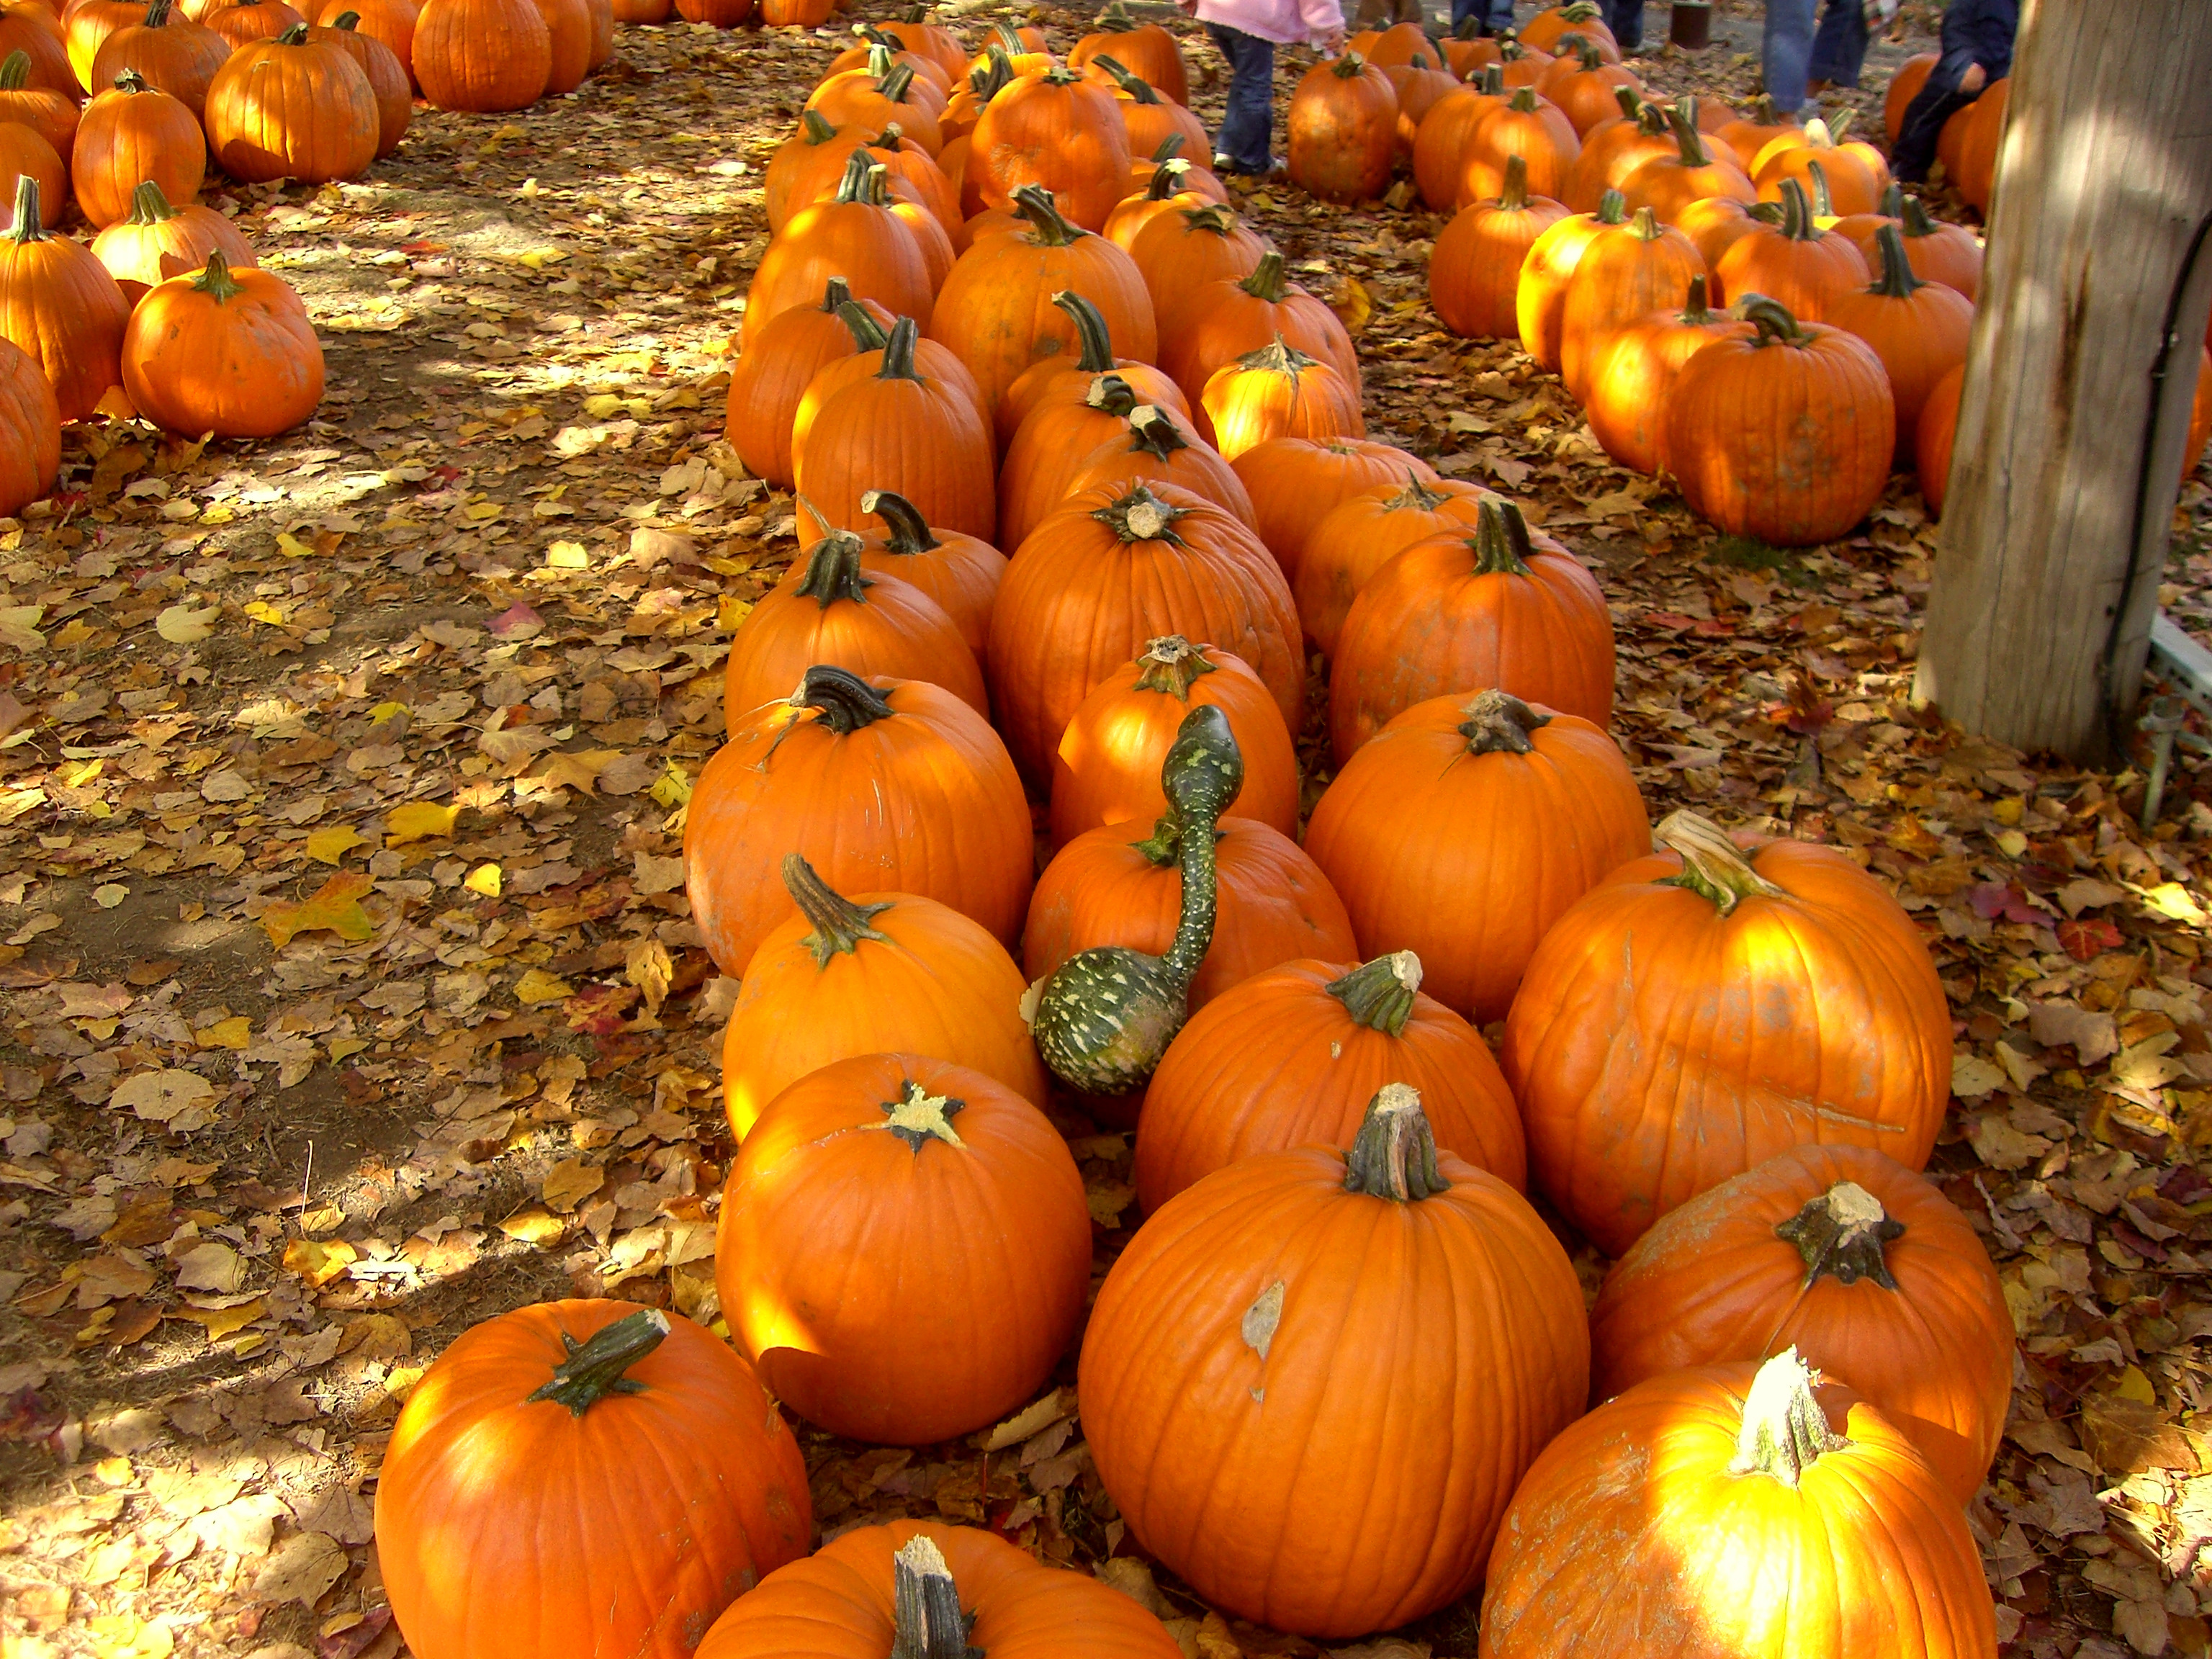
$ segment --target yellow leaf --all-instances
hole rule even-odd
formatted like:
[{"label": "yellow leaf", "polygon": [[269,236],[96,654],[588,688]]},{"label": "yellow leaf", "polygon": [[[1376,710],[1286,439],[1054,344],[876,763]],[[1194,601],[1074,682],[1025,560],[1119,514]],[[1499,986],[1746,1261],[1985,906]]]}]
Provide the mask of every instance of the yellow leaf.
[{"label": "yellow leaf", "polygon": [[632,944],[627,952],[625,973],[629,982],[641,992],[649,1012],[656,1016],[665,1000],[673,973],[673,964],[665,946],[656,938],[648,936]]},{"label": "yellow leaf", "polygon": [[393,701],[386,701],[375,705],[369,712],[373,725],[380,725],[409,711],[409,706],[404,702]]},{"label": "yellow leaf", "polygon": [[330,1060],[334,1066],[356,1054],[367,1050],[371,1045],[367,1040],[350,1037],[337,1037],[330,1040],[327,1046]]},{"label": "yellow leaf", "polygon": [[566,1231],[566,1224],[538,1205],[527,1207],[499,1224],[501,1231],[508,1237],[527,1243],[538,1249],[545,1249],[559,1242]]},{"label": "yellow leaf", "polygon": [[310,859],[329,865],[338,865],[349,850],[365,844],[363,838],[350,826],[340,825],[323,828],[313,832],[306,840],[306,853]]},{"label": "yellow leaf", "polygon": [[519,1000],[529,1006],[566,999],[574,994],[573,989],[565,981],[532,967],[524,975],[516,987],[516,994]]},{"label": "yellow leaf", "polygon": [[2130,1365],[2124,1370],[2112,1392],[2124,1398],[2133,1400],[2143,1404],[2156,1405],[2156,1395],[2154,1387],[2139,1367]]},{"label": "yellow leaf", "polygon": [[650,798],[665,809],[670,810],[688,804],[692,792],[691,780],[672,759],[667,764],[665,771],[649,790]]},{"label": "yellow leaf", "polygon": [[620,751],[611,750],[578,751],[560,751],[549,755],[536,777],[551,787],[574,787],[588,795],[595,795],[597,775],[620,756]]},{"label": "yellow leaf", "polygon": [[1364,331],[1372,315],[1373,305],[1369,291],[1358,279],[1347,276],[1329,303],[1344,325],[1348,333],[1356,335]]},{"label": "yellow leaf", "polygon": [[58,633],[53,635],[51,642],[56,647],[67,648],[81,643],[92,636],[95,630],[81,618],[70,620]]},{"label": "yellow leaf", "polygon": [[252,1025],[249,1017],[240,1015],[228,1018],[194,1033],[194,1042],[200,1048],[222,1048],[241,1051],[251,1046],[252,1039]]},{"label": "yellow leaf", "polygon": [[283,1259],[283,1267],[302,1279],[312,1288],[319,1288],[344,1273],[357,1258],[358,1253],[352,1245],[343,1241],[319,1242],[298,1238],[287,1245]]},{"label": "yellow leaf", "polygon": [[283,612],[280,609],[266,601],[256,600],[248,603],[244,608],[246,615],[268,625],[282,625],[285,620]]},{"label": "yellow leaf", "polygon": [[209,1309],[186,1305],[165,1310],[170,1316],[190,1321],[204,1326],[210,1343],[220,1341],[234,1334],[268,1313],[267,1299],[257,1297],[252,1301],[234,1306]]},{"label": "yellow leaf", "polygon": [[754,601],[736,596],[725,594],[719,599],[716,625],[719,630],[726,633],[733,633],[754,609]]},{"label": "yellow leaf", "polygon": [[331,877],[315,894],[303,902],[280,902],[264,913],[260,921],[276,946],[281,950],[299,933],[319,930],[333,931],[349,940],[360,941],[374,937],[375,928],[358,902],[374,884],[367,874],[357,872],[341,872]]},{"label": "yellow leaf", "polygon": [[188,603],[180,603],[166,607],[155,617],[156,633],[166,641],[177,644],[191,644],[204,641],[212,635],[214,623],[219,614],[219,605],[196,610]]},{"label": "yellow leaf", "polygon": [[585,414],[594,420],[604,420],[623,411],[623,403],[620,398],[603,393],[586,398],[582,405]]},{"label": "yellow leaf", "polygon": [[279,532],[276,538],[280,550],[289,557],[304,557],[311,556],[314,550],[312,546],[301,542],[289,532]]},{"label": "yellow leaf", "polygon": [[464,884],[469,890],[494,898],[501,896],[502,887],[502,867],[495,863],[487,863],[478,866],[469,873]]},{"label": "yellow leaf", "polygon": [[44,605],[0,607],[0,642],[22,651],[35,651],[44,648],[46,637],[33,626],[43,617]]},{"label": "yellow leaf", "polygon": [[2179,883],[2168,882],[2145,890],[2142,895],[2145,908],[2157,915],[2193,926],[2202,926],[2207,920],[2206,914],[2194,896]]},{"label": "yellow leaf", "polygon": [[549,544],[545,550],[545,565],[551,568],[581,569],[589,567],[588,552],[581,544],[570,540],[558,540]]},{"label": "yellow leaf", "polygon": [[453,831],[459,808],[428,802],[410,802],[394,808],[386,815],[385,844],[388,848],[428,838],[449,836]]},{"label": "yellow leaf", "polygon": [[134,1614],[125,1613],[91,1619],[86,1626],[94,1659],[168,1659],[175,1646],[173,1629],[166,1620],[142,1621]]}]

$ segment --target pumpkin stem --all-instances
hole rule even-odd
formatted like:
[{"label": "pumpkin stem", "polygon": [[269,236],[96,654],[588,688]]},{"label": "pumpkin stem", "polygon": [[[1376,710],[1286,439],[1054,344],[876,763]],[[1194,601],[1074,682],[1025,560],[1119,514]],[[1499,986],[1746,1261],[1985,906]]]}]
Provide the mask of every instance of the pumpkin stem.
[{"label": "pumpkin stem", "polygon": [[1527,165],[1523,155],[1516,154],[1508,157],[1498,203],[1501,210],[1516,212],[1525,210],[1529,202],[1527,184]]},{"label": "pumpkin stem", "polygon": [[1401,1203],[1423,1200],[1449,1189],[1437,1168],[1435,1141],[1417,1089],[1401,1083],[1385,1083],[1370,1102],[1346,1163],[1344,1190]]},{"label": "pumpkin stem", "polygon": [[1185,189],[1187,177],[1193,165],[1185,159],[1170,158],[1156,164],[1147,182],[1145,200],[1155,202],[1167,201]]},{"label": "pumpkin stem", "polygon": [[842,320],[842,307],[854,302],[848,279],[842,276],[831,276],[825,282],[824,300],[819,309],[825,313],[839,315]]},{"label": "pumpkin stem", "polygon": [[1784,890],[1759,875],[1723,830],[1708,819],[1686,809],[1678,809],[1662,821],[1654,831],[1654,841],[1680,855],[1684,866],[1680,875],[1661,878],[1661,884],[1681,886],[1715,903],[1720,915],[1728,916],[1745,897],[1783,897]]},{"label": "pumpkin stem", "polygon": [[1573,3],[1564,9],[1561,14],[1563,20],[1577,22],[1586,22],[1598,18],[1600,15],[1599,8],[1590,0],[1573,0]]},{"label": "pumpkin stem", "polygon": [[1050,247],[1065,247],[1091,233],[1070,224],[1059,212],[1052,192],[1037,185],[1025,185],[1012,192],[1016,209],[1030,223],[1030,240],[1037,245]]},{"label": "pumpkin stem", "polygon": [[1175,453],[1191,446],[1170,413],[1154,404],[1134,407],[1127,420],[1132,431],[1131,453],[1144,453],[1164,463],[1170,461]]},{"label": "pumpkin stem", "polygon": [[804,112],[801,118],[802,128],[800,137],[811,145],[818,145],[832,141],[837,135],[837,130],[818,109],[810,108]]},{"label": "pumpkin stem", "polygon": [[192,286],[197,291],[206,294],[217,304],[226,303],[244,291],[243,287],[231,276],[225,257],[219,248],[210,252],[206,266],[193,281]]},{"label": "pumpkin stem", "polygon": [[958,1149],[965,1146],[949,1121],[965,1106],[965,1102],[957,1097],[930,1095],[911,1079],[907,1079],[899,1101],[882,1103],[882,1109],[890,1121],[885,1127],[905,1143],[917,1157],[928,1141],[935,1139]]},{"label": "pumpkin stem", "polygon": [[1122,542],[1163,540],[1178,547],[1183,544],[1172,526],[1187,512],[1158,498],[1141,483],[1125,495],[1091,514],[1092,518],[1113,529]]},{"label": "pumpkin stem", "polygon": [[1273,373],[1296,378],[1319,363],[1317,360],[1289,345],[1279,331],[1269,344],[1236,360],[1241,368],[1248,371]]},{"label": "pumpkin stem", "polygon": [[172,10],[172,0],[154,0],[143,23],[143,27],[160,27],[167,26],[170,21]]},{"label": "pumpkin stem", "polygon": [[913,318],[902,317],[897,319],[884,348],[881,363],[876,379],[919,380],[922,378],[916,370],[915,360],[919,337],[919,327]]},{"label": "pumpkin stem", "polygon": [[994,44],[987,48],[988,64],[970,70],[969,82],[979,105],[986,105],[1015,79],[1011,59],[1001,46]]},{"label": "pumpkin stem", "polygon": [[351,32],[357,32],[360,17],[358,11],[349,9],[340,14],[334,19],[330,26],[334,28]]},{"label": "pumpkin stem", "polygon": [[1103,69],[1113,77],[1120,89],[1129,96],[1132,101],[1140,106],[1158,107],[1164,102],[1151,85],[1110,56],[1101,53],[1091,61]]},{"label": "pumpkin stem", "polygon": [[307,25],[303,21],[287,27],[276,37],[276,44],[289,46],[302,46],[308,43]]},{"label": "pumpkin stem", "polygon": [[1480,74],[1478,90],[1485,97],[1504,97],[1503,67],[1494,63],[1485,65]]},{"label": "pumpkin stem", "polygon": [[1166,694],[1188,703],[1193,687],[1200,677],[1218,671],[1215,665],[1206,659],[1203,650],[1178,634],[1149,639],[1145,653],[1136,659],[1139,672],[1132,689]]},{"label": "pumpkin stem", "polygon": [[1347,51],[1330,66],[1335,78],[1347,80],[1357,77],[1365,69],[1365,61],[1358,53]]},{"label": "pumpkin stem", "polygon": [[896,713],[882,694],[861,678],[842,667],[818,664],[807,668],[799,688],[790,700],[793,706],[814,709],[836,736],[846,736]]},{"label": "pumpkin stem", "polygon": [[1878,210],[1882,216],[1901,219],[1904,216],[1903,204],[1905,199],[1901,187],[1893,180],[1886,186],[1878,205]]},{"label": "pumpkin stem", "polygon": [[1126,380],[1118,373],[1099,374],[1086,390],[1085,400],[1086,406],[1120,419],[1126,419],[1137,406],[1136,396]]},{"label": "pumpkin stem", "polygon": [[1832,120],[1824,120],[1823,124],[1827,131],[1831,144],[1839,146],[1844,143],[1845,135],[1856,118],[1856,109],[1845,107]]},{"label": "pumpkin stem", "polygon": [[1241,753],[1223,712],[1212,705],[1199,705],[1186,714],[1163,764],[1160,783],[1182,832],[1178,856],[1182,880],[1182,902],[1174,940],[1162,958],[1163,969],[1172,982],[1186,994],[1212,940],[1218,907],[1215,823],[1240,792],[1244,775]]},{"label": "pumpkin stem", "polygon": [[1810,185],[1810,216],[1815,225],[1822,218],[1834,219],[1832,196],[1825,167],[1819,161],[1808,159],[1806,165]]},{"label": "pumpkin stem", "polygon": [[527,1396],[525,1403],[551,1401],[565,1407],[579,1419],[609,1394],[641,1394],[647,1386],[626,1376],[627,1370],[658,1348],[672,1329],[666,1315],[658,1309],[643,1309],[602,1328],[586,1343],[579,1344],[564,1330],[560,1334],[568,1356],[547,1382]]},{"label": "pumpkin stem", "polygon": [[1373,958],[1324,987],[1326,993],[1338,1000],[1353,1022],[1394,1037],[1401,1036],[1413,1010],[1422,977],[1422,967],[1417,954],[1409,949]]},{"label": "pumpkin stem", "polygon": [[1666,234],[1668,228],[1657,220],[1655,210],[1648,205],[1638,207],[1630,222],[1632,233],[1638,240],[1648,243],[1657,240]]},{"label": "pumpkin stem", "polygon": [[1832,1432],[1812,1390],[1819,1375],[1806,1365],[1794,1346],[1762,1364],[1746,1397],[1736,1455],[1729,1465],[1730,1474],[1765,1474],[1794,1490],[1805,1472],[1822,1455],[1841,1449],[1850,1443]]},{"label": "pumpkin stem", "polygon": [[1474,574],[1529,575],[1528,557],[1534,550],[1525,518],[1517,504],[1486,497],[1479,505],[1476,528],[1471,545],[1476,555]]},{"label": "pumpkin stem", "polygon": [[[834,307],[841,319],[845,323],[854,341],[857,352],[882,351],[889,343],[889,334],[868,309],[849,298],[849,295]],[[832,278],[832,283],[843,283],[843,278]]]},{"label": "pumpkin stem", "polygon": [[1121,0],[1111,0],[1095,20],[1101,31],[1115,33],[1133,32],[1139,26],[1138,21],[1127,10]]},{"label": "pumpkin stem", "polygon": [[1143,841],[1130,844],[1153,868],[1163,868],[1177,861],[1181,843],[1181,833],[1171,813],[1157,818],[1152,835]]},{"label": "pumpkin stem", "polygon": [[894,1555],[894,1644],[889,1659],[980,1659],[981,1650],[968,1646],[969,1622],[962,1609],[955,1581],[939,1547],[925,1535],[917,1534]]},{"label": "pumpkin stem", "polygon": [[1534,748],[1530,734],[1550,722],[1552,715],[1539,713],[1524,701],[1497,688],[1488,688],[1476,694],[1462,709],[1468,717],[1456,729],[1468,741],[1469,753],[1476,756],[1498,752],[1526,755]]},{"label": "pumpkin stem", "polygon": [[891,491],[872,490],[864,493],[859,501],[861,512],[880,518],[885,525],[884,550],[896,555],[917,556],[940,547],[943,544],[934,536],[920,510],[908,499]]},{"label": "pumpkin stem", "polygon": [[1179,131],[1167,134],[1156,148],[1150,159],[1156,164],[1163,163],[1176,158],[1185,146],[1186,135]]},{"label": "pumpkin stem", "polygon": [[27,87],[31,66],[29,57],[25,51],[18,49],[9,53],[4,60],[0,60],[0,91],[21,90]]},{"label": "pumpkin stem", "polygon": [[1086,297],[1071,289],[1063,289],[1051,295],[1051,303],[1068,315],[1074,326],[1080,351],[1075,367],[1079,371],[1094,374],[1110,373],[1115,367],[1108,324],[1097,308]]},{"label": "pumpkin stem", "polygon": [[1898,191],[1901,205],[1898,216],[1901,219],[1904,234],[1908,237],[1922,237],[1936,234],[1940,228],[1930,217],[1923,203],[1917,197],[1906,197]]},{"label": "pumpkin stem", "polygon": [[1899,226],[1887,222],[1877,227],[1876,237],[1881,254],[1881,270],[1868,291],[1888,297],[1905,299],[1927,284],[1912,272]]},{"label": "pumpkin stem", "polygon": [[1696,124],[1698,101],[1694,95],[1686,95],[1676,100],[1668,112],[1668,118],[1676,142],[1680,164],[1686,168],[1703,168],[1711,164],[1704,145],[1702,135]]},{"label": "pumpkin stem", "polygon": [[42,224],[39,182],[27,173],[18,178],[15,207],[15,224],[9,235],[17,246],[49,240]]},{"label": "pumpkin stem", "polygon": [[887,205],[887,170],[865,145],[857,147],[849,157],[833,200],[839,204],[863,204],[878,206]]},{"label": "pumpkin stem", "polygon": [[864,545],[860,537],[842,529],[833,529],[815,545],[794,592],[815,599],[823,611],[841,600],[866,605],[865,589],[873,583],[861,572],[860,557]]},{"label": "pumpkin stem", "polygon": [[1714,319],[1709,307],[1707,276],[1701,272],[1690,278],[1685,303],[1680,320],[1688,326],[1704,327]]},{"label": "pumpkin stem", "polygon": [[1536,94],[1532,86],[1525,84],[1516,88],[1506,106],[1518,113],[1534,113],[1539,108]]},{"label": "pumpkin stem", "polygon": [[139,184],[133,191],[132,209],[127,222],[135,226],[149,226],[163,222],[178,216],[177,211],[167,199],[157,183],[149,179]]},{"label": "pumpkin stem", "polygon": [[1210,204],[1201,208],[1179,210],[1187,227],[1187,234],[1210,233],[1224,238],[1238,227],[1238,221],[1233,211],[1220,204]]},{"label": "pumpkin stem", "polygon": [[1619,190],[1607,189],[1601,197],[1599,207],[1595,216],[1597,223],[1610,226],[1617,226],[1627,222],[1627,217],[1625,197]]},{"label": "pumpkin stem", "polygon": [[1796,1246],[1805,1263],[1808,1289],[1825,1274],[1832,1274],[1842,1284],[1850,1285],[1863,1278],[1888,1291],[1899,1288],[1887,1265],[1884,1245],[1905,1235],[1906,1225],[1888,1217],[1877,1197],[1856,1183],[1847,1181],[1836,1182],[1826,1192],[1808,1201],[1796,1216],[1775,1226],[1776,1236]]},{"label": "pumpkin stem", "polygon": [[1405,486],[1383,503],[1387,511],[1409,510],[1432,511],[1450,498],[1448,492],[1431,488],[1409,467]]},{"label": "pumpkin stem", "polygon": [[1004,51],[1011,57],[1029,54],[1030,49],[1012,25],[1002,18],[994,22],[994,43],[997,48]]},{"label": "pumpkin stem", "polygon": [[1602,54],[1595,44],[1578,33],[1571,33],[1562,37],[1561,45],[1565,46],[1571,42],[1571,49],[1580,60],[1582,74],[1594,72],[1602,68],[1604,64]]},{"label": "pumpkin stem", "polygon": [[809,948],[819,969],[826,969],[836,954],[854,954],[861,941],[888,942],[887,937],[870,926],[875,916],[895,907],[889,902],[864,906],[855,904],[833,890],[804,857],[796,852],[786,854],[781,867],[783,883],[811,930],[802,940]]},{"label": "pumpkin stem", "polygon": [[1793,178],[1783,179],[1779,188],[1784,215],[1782,234],[1793,240],[1818,240],[1823,234],[1813,222],[1812,208],[1806,191],[1800,181]]},{"label": "pumpkin stem", "polygon": [[1743,318],[1753,322],[1758,331],[1752,343],[1760,347],[1778,343],[1804,347],[1812,342],[1793,314],[1778,301],[1756,294],[1745,294],[1735,308]]},{"label": "pumpkin stem", "polygon": [[1280,304],[1288,291],[1283,258],[1279,252],[1271,248],[1264,252],[1252,273],[1239,284],[1243,291],[1271,305]]},{"label": "pumpkin stem", "polygon": [[115,89],[135,95],[149,91],[149,85],[137,70],[127,68],[118,72],[111,83]]},{"label": "pumpkin stem", "polygon": [[1634,87],[1625,84],[1616,84],[1613,89],[1618,104],[1624,118],[1636,121],[1641,117],[1644,103]]}]

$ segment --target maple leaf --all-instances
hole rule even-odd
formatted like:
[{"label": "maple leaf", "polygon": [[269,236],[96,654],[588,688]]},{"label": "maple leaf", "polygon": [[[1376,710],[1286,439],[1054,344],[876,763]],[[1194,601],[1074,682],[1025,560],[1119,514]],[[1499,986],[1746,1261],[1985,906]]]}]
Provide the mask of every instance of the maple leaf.
[{"label": "maple leaf", "polygon": [[332,931],[349,940],[358,942],[373,937],[376,929],[358,900],[374,887],[373,878],[362,872],[341,872],[331,877],[311,897],[301,902],[278,902],[264,913],[259,921],[276,947],[281,950],[299,933],[321,930]]},{"label": "maple leaf", "polygon": [[2106,951],[2120,946],[2124,938],[2114,923],[2100,919],[2074,919],[2059,922],[2055,930],[2061,947],[2075,960],[2087,963]]}]

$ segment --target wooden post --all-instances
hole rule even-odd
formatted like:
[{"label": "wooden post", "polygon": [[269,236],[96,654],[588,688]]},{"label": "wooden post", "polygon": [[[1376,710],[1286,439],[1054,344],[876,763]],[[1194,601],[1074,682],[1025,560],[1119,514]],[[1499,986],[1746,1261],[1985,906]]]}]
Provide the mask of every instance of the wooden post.
[{"label": "wooden post", "polygon": [[[2108,759],[2138,696],[2178,489],[2191,387],[2212,296],[2212,235],[2199,232],[2212,206],[2212,9],[2206,0],[2024,0],[1979,300],[1917,672],[1916,695],[1968,729],[2026,750],[2048,749],[2088,763]],[[2171,310],[2174,335],[2161,405],[2153,410],[2153,377]]]}]

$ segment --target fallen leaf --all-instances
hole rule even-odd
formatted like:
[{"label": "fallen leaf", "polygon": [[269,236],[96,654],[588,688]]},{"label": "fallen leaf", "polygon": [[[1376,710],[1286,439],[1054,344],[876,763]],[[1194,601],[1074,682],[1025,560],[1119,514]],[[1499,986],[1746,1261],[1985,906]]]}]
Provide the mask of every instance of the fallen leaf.
[{"label": "fallen leaf", "polygon": [[358,901],[374,887],[374,878],[361,872],[341,872],[329,878],[309,899],[299,902],[279,902],[264,912],[259,921],[274,945],[281,950],[300,933],[328,930],[350,940],[364,940],[373,937],[376,929]]},{"label": "fallen leaf", "polygon": [[392,809],[386,816],[385,846],[395,847],[425,839],[447,837],[452,835],[459,811],[458,807],[428,802],[410,802]]}]

